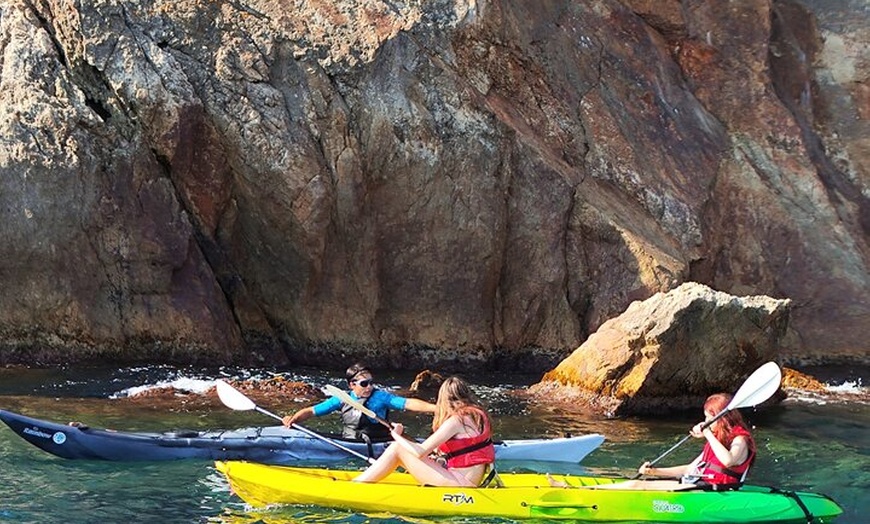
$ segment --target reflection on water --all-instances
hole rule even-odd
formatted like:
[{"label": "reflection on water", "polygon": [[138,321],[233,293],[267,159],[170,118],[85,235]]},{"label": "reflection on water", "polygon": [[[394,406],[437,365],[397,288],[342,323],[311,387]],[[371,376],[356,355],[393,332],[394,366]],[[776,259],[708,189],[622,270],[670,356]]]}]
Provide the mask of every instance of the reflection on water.
[{"label": "reflection on water", "polygon": [[[225,480],[208,462],[121,463],[59,460],[33,447],[0,424],[0,486],[4,486],[0,504],[0,522],[102,522],[331,523],[388,523],[473,522],[467,519],[428,520],[365,515],[313,507],[287,507],[253,511],[231,493]],[[829,402],[822,404],[789,400],[781,406],[743,413],[754,426],[760,453],[750,478],[753,483],[822,492],[834,497],[846,511],[837,524],[861,524],[870,510],[870,404],[857,402]],[[0,408],[59,422],[78,420],[90,425],[129,431],[163,431],[173,429],[227,429],[272,423],[257,412],[235,412],[220,406],[152,405],[148,402],[109,398],[124,389],[186,377],[208,380],[221,376],[242,376],[256,374],[239,370],[182,370],[160,367],[129,370],[0,370]],[[608,440],[579,465],[520,463],[499,466],[505,471],[548,471],[554,473],[591,473],[612,476],[633,474],[639,464],[656,457],[676,443],[696,421],[689,414],[665,420],[634,419],[612,420],[577,412],[570,407],[527,402],[514,392],[531,382],[522,376],[511,386],[500,377],[474,385],[492,409],[496,436],[511,439],[602,433]],[[664,460],[662,465],[689,462],[700,452],[700,442],[691,439]],[[405,422],[414,435],[427,435],[431,419],[425,415],[401,413],[396,418]],[[335,381],[338,375],[310,370],[295,370],[294,378],[316,384]],[[325,431],[337,429],[337,416],[309,420],[310,428]],[[378,377],[387,386],[408,386],[409,376]],[[263,406],[281,414],[301,408],[302,404]],[[501,519],[486,519],[487,524],[508,522]]]}]

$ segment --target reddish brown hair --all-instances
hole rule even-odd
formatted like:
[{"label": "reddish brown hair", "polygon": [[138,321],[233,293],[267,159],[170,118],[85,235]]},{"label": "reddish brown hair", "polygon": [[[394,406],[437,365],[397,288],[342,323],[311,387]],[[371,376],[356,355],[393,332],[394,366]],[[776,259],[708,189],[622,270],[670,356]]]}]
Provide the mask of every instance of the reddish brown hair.
[{"label": "reddish brown hair", "polygon": [[[733,438],[733,428],[738,427],[743,427],[748,433],[750,429],[740,413],[737,409],[733,409],[718,419],[714,427],[711,428],[716,438],[727,448],[731,445]],[[704,407],[704,411],[717,415],[725,409],[731,401],[733,397],[727,393],[718,393],[709,396],[705,402]]]}]

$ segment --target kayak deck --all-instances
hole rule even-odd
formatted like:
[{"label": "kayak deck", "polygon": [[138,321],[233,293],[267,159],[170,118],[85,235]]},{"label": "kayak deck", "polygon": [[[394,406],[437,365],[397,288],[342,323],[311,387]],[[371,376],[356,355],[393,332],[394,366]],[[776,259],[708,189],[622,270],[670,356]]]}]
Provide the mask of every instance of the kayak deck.
[{"label": "kayak deck", "polygon": [[360,472],[261,465],[243,462],[217,462],[216,466],[227,478],[233,491],[246,502],[256,507],[274,504],[310,504],[362,512],[389,513],[412,516],[476,516],[607,522],[633,521],[640,522],[807,522],[807,516],[800,506],[805,506],[817,522],[829,522],[843,511],[828,497],[811,493],[779,492],[771,488],[748,486],[736,491],[717,492],[697,490],[685,491],[642,491],[614,489],[623,479],[586,476],[557,476],[557,480],[567,480],[572,488],[551,487],[544,475],[529,473],[500,473],[504,487],[494,488],[438,487],[421,486],[409,475],[395,472],[382,482],[371,484],[350,482]]}]

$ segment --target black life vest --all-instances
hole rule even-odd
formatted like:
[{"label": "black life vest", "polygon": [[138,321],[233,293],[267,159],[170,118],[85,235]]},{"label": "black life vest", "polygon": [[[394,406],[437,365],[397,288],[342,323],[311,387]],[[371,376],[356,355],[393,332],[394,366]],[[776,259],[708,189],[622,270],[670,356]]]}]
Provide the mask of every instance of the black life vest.
[{"label": "black life vest", "polygon": [[[386,427],[376,421],[372,421],[360,411],[346,404],[342,404],[340,411],[343,425],[342,436],[345,438],[370,441],[371,440],[386,440],[390,438],[390,432]],[[389,421],[389,411],[388,409],[383,419]],[[370,397],[362,402],[364,406]]]}]

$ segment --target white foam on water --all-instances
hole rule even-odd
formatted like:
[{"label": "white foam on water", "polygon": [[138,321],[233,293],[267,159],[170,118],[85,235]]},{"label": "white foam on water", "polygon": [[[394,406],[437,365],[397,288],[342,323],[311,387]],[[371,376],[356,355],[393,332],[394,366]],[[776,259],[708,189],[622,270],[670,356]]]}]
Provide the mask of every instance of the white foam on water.
[{"label": "white foam on water", "polygon": [[862,382],[860,378],[855,381],[849,381],[842,383],[844,384],[836,385],[826,384],[826,388],[829,392],[850,394],[848,393],[858,394],[867,393],[867,388],[862,387]]},{"label": "white foam on water", "polygon": [[789,400],[795,401],[807,404],[826,405],[829,401],[815,393],[798,390],[790,390],[788,401]]},{"label": "white foam on water", "polygon": [[838,384],[826,383],[824,391],[820,392],[796,389],[790,389],[789,394],[790,398],[796,401],[809,404],[824,405],[830,403],[857,402],[862,403],[870,399],[870,388],[864,387],[861,378],[854,381],[848,381]]},{"label": "white foam on water", "polygon": [[189,393],[203,394],[216,385],[216,380],[206,380],[186,377],[182,377],[171,380],[158,382],[154,384],[149,384],[127,388],[111,395],[110,398],[122,398],[135,396],[147,391],[171,387],[177,391]]},{"label": "white foam on water", "polygon": [[[135,396],[148,391],[165,388],[174,388],[178,393],[193,394],[204,394],[214,387],[218,379],[228,380],[263,381],[272,379],[277,376],[281,376],[290,381],[305,382],[322,382],[324,380],[302,374],[290,373],[278,373],[244,370],[238,371],[232,376],[221,371],[221,376],[216,378],[199,376],[195,374],[187,375],[182,372],[174,377],[146,384],[126,388],[110,395],[109,398],[115,399]],[[299,397],[299,401],[308,400]]]}]

